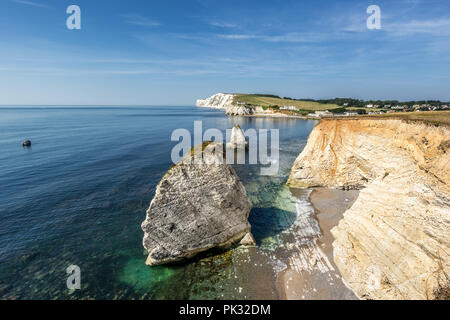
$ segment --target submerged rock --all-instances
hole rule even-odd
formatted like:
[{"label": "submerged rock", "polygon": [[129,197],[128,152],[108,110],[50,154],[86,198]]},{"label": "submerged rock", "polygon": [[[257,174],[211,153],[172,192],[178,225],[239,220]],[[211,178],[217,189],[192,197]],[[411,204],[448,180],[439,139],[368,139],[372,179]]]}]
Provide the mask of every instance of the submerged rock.
[{"label": "submerged rock", "polygon": [[235,124],[232,130],[230,141],[227,145],[229,147],[234,149],[238,149],[247,148],[248,146],[248,142],[247,142],[243,131],[238,124]]},{"label": "submerged rock", "polygon": [[[149,254],[145,264],[152,265],[158,265],[178,261],[192,257],[199,253],[212,248],[227,247],[238,242],[249,234],[251,230],[251,226],[247,220],[252,206],[248,198],[244,187],[232,167],[226,163],[223,144],[215,143],[204,143],[200,150],[194,149],[168,171],[159,183],[154,197],[147,212],[146,220],[141,224],[144,232],[143,245]],[[192,158],[199,156],[203,157],[203,163],[190,163]]]},{"label": "submerged rock", "polygon": [[25,147],[30,147],[31,145],[31,141],[30,140],[26,140],[22,142],[22,146]]},{"label": "submerged rock", "polygon": [[252,234],[249,232],[241,239],[240,244],[244,246],[252,246],[256,245],[256,242]]}]

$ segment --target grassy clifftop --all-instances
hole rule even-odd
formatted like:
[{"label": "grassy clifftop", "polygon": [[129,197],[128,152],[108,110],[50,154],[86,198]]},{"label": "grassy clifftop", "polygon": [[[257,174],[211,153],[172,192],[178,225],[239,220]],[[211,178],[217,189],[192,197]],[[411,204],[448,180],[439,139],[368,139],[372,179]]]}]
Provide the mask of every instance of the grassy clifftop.
[{"label": "grassy clifftop", "polygon": [[425,112],[399,112],[382,114],[372,115],[363,115],[356,117],[335,117],[329,119],[345,119],[343,120],[352,119],[399,119],[409,121],[417,121],[431,124],[442,125],[450,126],[450,111],[429,111]]},{"label": "grassy clifftop", "polygon": [[[235,98],[234,103],[244,103],[251,107],[260,106],[264,108],[275,109],[273,110],[279,113],[283,113],[289,115],[306,115],[315,111],[328,110],[332,112],[337,116],[343,112],[334,111],[334,109],[343,109],[343,107],[336,104],[327,104],[314,101],[296,100],[288,98],[282,98],[274,95],[256,94],[235,94]],[[400,119],[408,121],[420,121],[426,123],[450,126],[450,111],[427,111],[423,112],[399,112],[371,115],[365,115],[346,117],[334,117],[330,119],[394,119]],[[367,112],[375,110],[363,107],[345,107],[344,111],[360,110],[363,109]],[[284,106],[294,106],[298,108],[298,111],[285,110],[281,110],[278,108]],[[386,110],[388,109],[378,109],[375,111]]]},{"label": "grassy clifftop", "polygon": [[[299,99],[283,98],[276,96],[272,95],[256,94],[236,94],[235,97],[234,104],[239,102],[247,104],[249,106],[260,106],[264,108],[277,109],[279,112],[293,115],[295,114],[306,115],[309,113],[314,113],[315,111],[319,111],[328,110],[332,112],[335,110],[343,109],[343,107],[336,104],[326,103],[322,103],[315,101],[303,100]],[[279,110],[279,108],[284,106],[294,106],[298,108],[298,111]],[[365,111],[369,111],[370,109],[362,107],[345,107],[345,110],[352,111],[364,109]]]},{"label": "grassy clifftop", "polygon": [[335,104],[321,104],[317,102],[309,101],[305,101],[295,100],[266,95],[246,94],[237,94],[237,102],[243,102],[250,105],[266,107],[275,106],[295,106],[299,108],[299,109],[315,111],[318,110],[326,110],[330,109],[339,108],[339,106]]}]

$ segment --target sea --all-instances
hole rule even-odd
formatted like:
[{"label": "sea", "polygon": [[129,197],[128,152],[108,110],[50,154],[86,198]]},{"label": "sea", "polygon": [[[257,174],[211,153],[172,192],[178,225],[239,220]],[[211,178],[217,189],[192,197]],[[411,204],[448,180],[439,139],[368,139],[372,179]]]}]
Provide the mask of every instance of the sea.
[{"label": "sea", "polygon": [[[293,194],[286,184],[291,166],[302,150],[316,121],[286,118],[242,117],[227,117],[223,111],[189,106],[2,106],[0,113],[0,299],[266,299],[280,298],[278,273],[286,268],[289,257],[286,252],[303,241],[298,235],[299,222],[312,215],[308,189]],[[194,121],[202,121],[203,130],[216,128],[224,132],[238,123],[243,129],[278,129],[280,145],[279,168],[277,175],[262,176],[259,164],[234,165],[253,205],[249,218],[257,245],[253,248],[237,247],[227,251],[207,253],[186,262],[174,265],[150,267],[145,265],[146,253],[142,245],[143,232],[141,226],[158,182],[172,165],[171,150],[179,142],[170,140],[173,131],[180,128],[189,130],[193,135]],[[80,289],[67,288],[68,266],[77,265],[80,271]],[[22,147],[22,140],[31,139],[31,147]]]}]

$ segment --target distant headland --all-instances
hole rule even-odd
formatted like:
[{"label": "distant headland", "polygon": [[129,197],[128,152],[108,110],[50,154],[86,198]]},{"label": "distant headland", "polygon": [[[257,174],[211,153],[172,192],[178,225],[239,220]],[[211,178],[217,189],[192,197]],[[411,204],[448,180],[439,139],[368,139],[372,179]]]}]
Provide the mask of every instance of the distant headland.
[{"label": "distant headland", "polygon": [[411,114],[413,112],[423,113],[433,111],[450,111],[450,102],[442,102],[438,100],[409,101],[403,102],[395,100],[364,100],[349,98],[342,98],[315,100],[313,99],[295,99],[288,97],[280,97],[276,95],[262,94],[218,93],[206,99],[200,99],[195,103],[199,107],[206,107],[226,110],[226,114],[231,115],[254,116],[291,117],[295,117],[309,119],[318,119],[326,117],[341,117],[370,116],[384,115],[385,116],[400,116],[405,115],[410,118],[418,117]]}]

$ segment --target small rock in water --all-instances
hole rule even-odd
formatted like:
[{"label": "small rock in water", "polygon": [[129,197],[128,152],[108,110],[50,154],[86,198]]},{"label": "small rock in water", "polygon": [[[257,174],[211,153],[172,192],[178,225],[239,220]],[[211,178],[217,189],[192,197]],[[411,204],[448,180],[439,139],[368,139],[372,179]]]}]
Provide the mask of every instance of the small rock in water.
[{"label": "small rock in water", "polygon": [[255,246],[256,244],[256,242],[252,234],[249,232],[241,239],[240,244],[244,246]]},{"label": "small rock in water", "polygon": [[232,130],[230,141],[227,145],[229,147],[235,149],[241,149],[248,148],[248,142],[247,142],[243,131],[238,124],[235,124]]},{"label": "small rock in water", "polygon": [[26,140],[22,142],[22,146],[25,147],[30,147],[31,145],[31,141],[30,140]]}]

